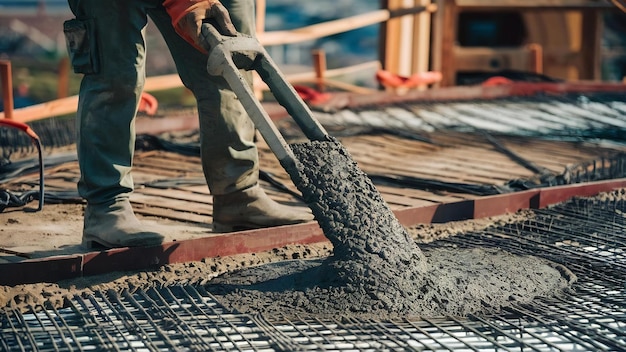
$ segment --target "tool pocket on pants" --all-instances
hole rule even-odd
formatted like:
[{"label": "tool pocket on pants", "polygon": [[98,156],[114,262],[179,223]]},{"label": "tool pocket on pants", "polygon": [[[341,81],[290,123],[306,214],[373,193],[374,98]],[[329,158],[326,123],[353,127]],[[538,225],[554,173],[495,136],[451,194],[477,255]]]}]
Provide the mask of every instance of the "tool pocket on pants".
[{"label": "tool pocket on pants", "polygon": [[64,22],[64,33],[66,40],[68,53],[75,73],[91,74],[95,74],[99,72],[99,63],[95,31],[94,20],[90,19],[84,20],[72,19]]}]

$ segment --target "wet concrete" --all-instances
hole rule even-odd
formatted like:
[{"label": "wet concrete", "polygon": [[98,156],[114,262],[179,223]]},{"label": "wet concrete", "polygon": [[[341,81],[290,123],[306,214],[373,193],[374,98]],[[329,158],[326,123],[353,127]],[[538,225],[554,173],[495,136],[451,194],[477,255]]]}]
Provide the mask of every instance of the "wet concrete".
[{"label": "wet concrete", "polygon": [[268,316],[314,315],[322,317],[355,316],[365,317],[438,316],[493,313],[515,302],[528,302],[536,297],[556,295],[576,279],[566,268],[535,257],[517,256],[495,249],[438,249],[429,253],[428,259],[395,217],[371,181],[360,169],[340,143],[332,139],[327,142],[313,142],[291,145],[299,162],[294,170],[288,170],[334,248],[333,255],[322,261],[293,261],[240,271],[214,280],[209,288],[226,306],[248,313],[263,313]]},{"label": "wet concrete", "polygon": [[403,283],[413,299],[405,299],[407,292],[386,293],[390,298],[394,296],[397,301],[383,301],[379,299],[377,283],[383,283],[383,287],[390,287],[376,271],[366,271],[367,278],[360,287],[344,285],[327,286],[317,278],[333,273],[319,273],[326,270],[324,260],[294,260],[260,266],[230,273],[213,279],[207,287],[225,307],[252,314],[260,313],[269,318],[280,319],[297,317],[386,319],[403,318],[429,318],[449,316],[465,317],[471,314],[483,316],[501,313],[503,308],[516,304],[527,304],[540,297],[553,297],[564,293],[577,278],[565,267],[537,257],[516,255],[494,248],[439,248],[425,251],[430,267],[419,279]]}]

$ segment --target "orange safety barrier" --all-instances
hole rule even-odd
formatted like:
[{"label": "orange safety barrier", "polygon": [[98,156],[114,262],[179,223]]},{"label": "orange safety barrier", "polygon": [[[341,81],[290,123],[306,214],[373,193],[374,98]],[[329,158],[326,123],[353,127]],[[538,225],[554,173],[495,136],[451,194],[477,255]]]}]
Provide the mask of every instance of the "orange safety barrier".
[{"label": "orange safety barrier", "polygon": [[376,74],[376,78],[381,85],[388,88],[415,88],[423,85],[427,85],[437,83],[441,81],[443,76],[442,76],[441,72],[434,71],[422,72],[414,74],[409,77],[406,77],[395,74],[385,70],[379,70]]}]

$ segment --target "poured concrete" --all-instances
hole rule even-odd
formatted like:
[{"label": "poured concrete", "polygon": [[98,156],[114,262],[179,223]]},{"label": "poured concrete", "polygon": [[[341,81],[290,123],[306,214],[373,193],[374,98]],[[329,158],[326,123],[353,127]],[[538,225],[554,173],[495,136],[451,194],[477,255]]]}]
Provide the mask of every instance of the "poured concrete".
[{"label": "poured concrete", "polygon": [[395,217],[369,179],[357,166],[349,154],[337,141],[311,142],[292,146],[299,163],[290,173],[316,217],[326,236],[334,246],[333,255],[322,261],[294,261],[255,268],[215,280],[209,287],[227,306],[240,311],[281,317],[285,316],[310,315],[325,317],[348,316],[383,317],[417,316],[422,317],[495,313],[508,304],[532,301],[536,297],[554,296],[575,282],[575,276],[565,267],[531,256],[517,256],[499,250],[478,248],[468,249],[449,248],[432,250],[427,258]]}]

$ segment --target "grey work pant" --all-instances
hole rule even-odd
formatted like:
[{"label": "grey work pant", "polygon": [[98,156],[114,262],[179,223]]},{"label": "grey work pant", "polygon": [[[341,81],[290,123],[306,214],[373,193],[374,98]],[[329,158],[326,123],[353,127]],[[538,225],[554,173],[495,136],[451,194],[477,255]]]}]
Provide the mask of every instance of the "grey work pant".
[{"label": "grey work pant", "polygon": [[[96,72],[85,74],[80,87],[78,112],[78,153],[81,177],[78,183],[79,194],[89,202],[95,204],[107,203],[128,196],[133,189],[133,181],[130,173],[132,164],[135,138],[134,120],[145,80],[145,31],[148,15],[154,21],[165,39],[184,85],[192,91],[197,100],[201,135],[202,165],[209,188],[213,194],[226,194],[255,185],[258,179],[258,154],[254,141],[255,128],[236,97],[223,79],[209,76],[206,70],[207,56],[199,52],[175,33],[169,16],[162,5],[162,0],[69,0],[69,5],[77,20],[89,21],[94,37],[90,40],[95,40]],[[221,2],[226,6],[237,29],[242,33],[254,34],[254,0],[225,0]],[[153,55],[165,55],[154,51]]]}]

